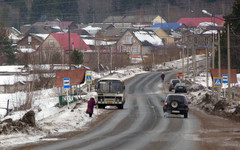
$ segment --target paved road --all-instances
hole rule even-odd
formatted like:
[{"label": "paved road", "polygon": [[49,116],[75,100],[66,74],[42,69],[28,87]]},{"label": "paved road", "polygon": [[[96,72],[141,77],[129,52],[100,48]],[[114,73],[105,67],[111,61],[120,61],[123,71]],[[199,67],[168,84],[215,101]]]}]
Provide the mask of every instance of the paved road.
[{"label": "paved road", "polygon": [[[162,107],[161,98],[165,96],[161,89],[163,84],[160,78],[160,72],[153,72],[140,75],[127,84],[126,89],[126,94],[127,96],[126,103],[123,110],[117,110],[113,117],[91,132],[85,135],[82,135],[66,141],[55,143],[46,147],[38,148],[44,150],[59,150],[64,149],[73,150],[157,150],[174,150],[178,149],[187,150],[196,150],[201,149],[199,146],[192,133],[200,128],[200,122],[197,117],[189,113],[189,118],[185,119],[181,116],[168,116],[168,118],[164,118]],[[167,73],[165,79],[168,80],[175,72]]]}]

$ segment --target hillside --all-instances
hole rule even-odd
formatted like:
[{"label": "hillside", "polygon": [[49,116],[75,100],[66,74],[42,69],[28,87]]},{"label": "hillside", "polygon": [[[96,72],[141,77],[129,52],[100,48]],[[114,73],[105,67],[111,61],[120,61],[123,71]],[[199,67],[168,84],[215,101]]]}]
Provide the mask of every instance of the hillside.
[{"label": "hillside", "polygon": [[179,18],[184,17],[195,17],[204,16],[200,10],[205,9],[214,14],[218,14],[225,15],[230,13],[232,9],[232,4],[234,0],[169,0],[104,0],[71,0],[67,1],[63,0],[48,0],[42,1],[32,0],[34,1],[26,0],[13,0],[9,1],[5,0],[0,0],[0,22],[4,22],[8,26],[14,26],[19,29],[20,25],[36,22],[36,21],[51,20],[58,18],[61,20],[72,20],[78,23],[101,22],[109,15],[145,15],[156,14],[161,16],[169,22],[176,22]]}]

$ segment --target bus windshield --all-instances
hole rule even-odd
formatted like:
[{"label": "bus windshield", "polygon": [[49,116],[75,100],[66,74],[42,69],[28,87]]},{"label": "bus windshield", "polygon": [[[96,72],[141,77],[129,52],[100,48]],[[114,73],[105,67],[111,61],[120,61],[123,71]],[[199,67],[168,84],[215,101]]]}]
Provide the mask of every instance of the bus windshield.
[{"label": "bus windshield", "polygon": [[123,87],[124,87],[123,83],[121,81],[115,80],[102,80],[98,82],[98,91],[104,93],[122,93],[124,89]]}]

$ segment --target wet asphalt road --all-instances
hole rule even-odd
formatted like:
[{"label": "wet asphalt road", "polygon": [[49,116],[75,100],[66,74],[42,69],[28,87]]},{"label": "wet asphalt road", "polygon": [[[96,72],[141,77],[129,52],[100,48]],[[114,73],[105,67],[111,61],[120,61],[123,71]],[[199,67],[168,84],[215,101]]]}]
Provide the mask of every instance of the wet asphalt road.
[{"label": "wet asphalt road", "polygon": [[[162,109],[161,99],[166,96],[161,89],[163,84],[160,78],[161,72],[153,72],[140,75],[135,78],[126,85],[126,102],[123,110],[116,110],[117,112],[108,120],[88,134],[79,136],[72,139],[55,143],[44,147],[38,148],[38,150],[111,150],[174,150],[178,149],[183,150],[196,150],[201,149],[198,144],[198,142],[194,137],[192,133],[200,128],[200,123],[199,119],[190,113],[189,118],[185,119],[181,116],[171,115],[165,118]],[[168,80],[175,72],[165,73],[165,80]]]}]

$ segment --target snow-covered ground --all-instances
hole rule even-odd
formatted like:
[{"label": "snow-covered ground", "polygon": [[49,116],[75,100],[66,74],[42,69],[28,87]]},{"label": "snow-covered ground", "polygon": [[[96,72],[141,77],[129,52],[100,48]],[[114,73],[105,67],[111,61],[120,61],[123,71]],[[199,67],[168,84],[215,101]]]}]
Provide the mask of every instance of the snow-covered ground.
[{"label": "snow-covered ground", "polygon": [[[24,144],[36,141],[44,140],[48,140],[50,139],[44,139],[45,136],[51,134],[60,134],[66,132],[80,130],[85,130],[84,128],[86,124],[97,119],[97,116],[105,112],[103,109],[97,110],[96,109],[92,118],[89,118],[85,112],[87,105],[87,100],[93,95],[97,94],[94,92],[87,92],[87,86],[82,85],[83,90],[88,94],[80,96],[86,100],[81,100],[80,105],[75,109],[76,103],[71,103],[68,109],[68,106],[61,107],[56,107],[59,102],[58,93],[56,88],[38,91],[33,94],[33,100],[32,109],[35,113],[36,125],[42,130],[35,130],[32,132],[27,133],[29,134],[18,132],[20,133],[12,133],[7,135],[3,134],[0,134],[0,149],[7,149],[10,147],[15,146],[19,144]],[[10,109],[16,108],[25,102],[26,98],[26,93],[22,92],[11,94],[0,94],[0,108],[6,108],[7,102],[9,100],[9,105]],[[138,66],[132,66],[118,70],[117,70],[111,75],[125,80],[134,76],[145,72]],[[5,109],[0,109],[0,121],[10,118],[14,120],[19,120],[29,110],[21,111],[16,110],[5,117],[6,111]],[[182,63],[179,63],[183,60],[175,60],[177,61],[168,62],[163,65],[155,65],[153,70],[164,69],[177,69],[181,68]],[[196,77],[196,83],[206,86],[206,74],[199,74],[201,75]],[[109,76],[109,73],[103,73],[99,74],[92,72],[94,80],[95,79],[105,76]],[[200,60],[204,59],[204,55],[199,55],[196,59]],[[240,84],[240,74],[238,74],[238,87]],[[209,85],[211,85],[211,78],[209,74]],[[3,70],[7,70],[6,66]],[[51,140],[59,140],[51,138]],[[185,64],[187,63],[185,58]],[[1,65],[0,68],[1,71]]]}]

